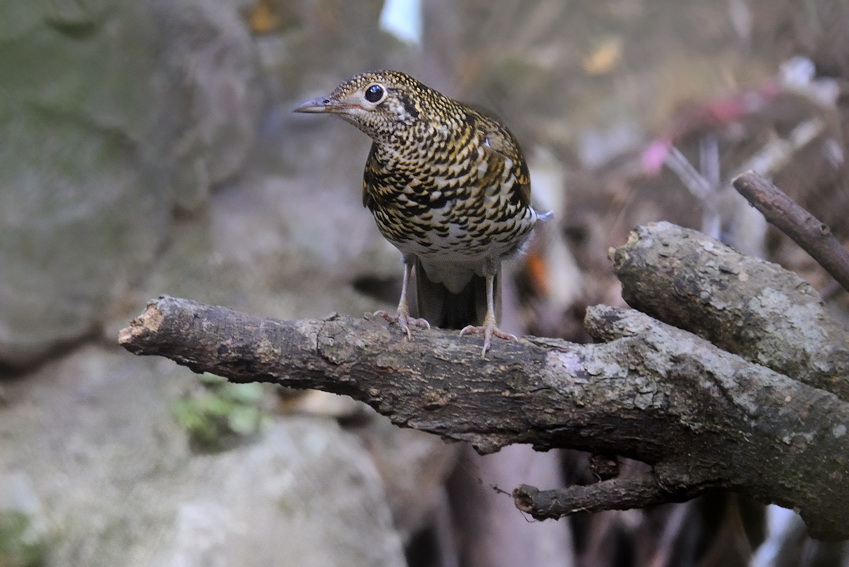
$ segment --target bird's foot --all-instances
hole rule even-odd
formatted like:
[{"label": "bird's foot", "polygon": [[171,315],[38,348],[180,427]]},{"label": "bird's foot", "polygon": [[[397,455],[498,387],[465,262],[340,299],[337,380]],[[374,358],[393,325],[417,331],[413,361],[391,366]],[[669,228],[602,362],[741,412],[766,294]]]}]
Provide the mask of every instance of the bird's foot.
[{"label": "bird's foot", "polygon": [[481,357],[484,360],[486,355],[491,346],[491,338],[494,336],[506,340],[518,340],[517,336],[504,332],[499,329],[494,321],[487,322],[485,321],[484,325],[478,326],[470,325],[465,327],[460,331],[460,335],[482,333],[484,337],[484,341]]},{"label": "bird's foot", "polygon": [[374,315],[382,317],[391,323],[398,323],[402,331],[406,333],[408,339],[412,338],[410,326],[430,329],[430,325],[426,319],[410,317],[408,313],[399,309],[394,315],[382,310],[374,312]]}]

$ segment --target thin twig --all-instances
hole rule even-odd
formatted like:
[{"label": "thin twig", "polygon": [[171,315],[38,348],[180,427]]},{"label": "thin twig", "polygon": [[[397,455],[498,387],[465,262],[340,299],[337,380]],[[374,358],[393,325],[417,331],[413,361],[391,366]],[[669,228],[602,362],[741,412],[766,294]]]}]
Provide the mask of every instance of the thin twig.
[{"label": "thin twig", "polygon": [[735,189],[771,223],[792,239],[809,254],[838,281],[843,288],[849,291],[849,253],[833,235],[828,226],[797,204],[773,184],[754,171],[749,171],[736,177],[732,182]]}]

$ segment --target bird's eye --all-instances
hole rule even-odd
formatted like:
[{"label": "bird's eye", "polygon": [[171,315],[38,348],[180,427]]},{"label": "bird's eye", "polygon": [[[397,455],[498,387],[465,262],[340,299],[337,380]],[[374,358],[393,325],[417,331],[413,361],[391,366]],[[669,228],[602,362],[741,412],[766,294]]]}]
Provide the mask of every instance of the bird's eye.
[{"label": "bird's eye", "polygon": [[365,93],[365,99],[372,103],[376,103],[380,101],[384,96],[385,92],[383,86],[376,84],[374,84],[366,88]]}]

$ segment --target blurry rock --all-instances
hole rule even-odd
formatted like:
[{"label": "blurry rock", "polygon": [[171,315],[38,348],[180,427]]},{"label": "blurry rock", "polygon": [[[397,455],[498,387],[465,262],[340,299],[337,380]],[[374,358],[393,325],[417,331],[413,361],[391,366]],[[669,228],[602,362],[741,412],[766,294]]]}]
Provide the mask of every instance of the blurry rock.
[{"label": "blurry rock", "polygon": [[160,63],[170,88],[169,97],[159,102],[176,108],[179,127],[172,155],[176,160],[173,180],[177,207],[191,212],[204,204],[211,188],[235,176],[245,163],[253,146],[264,90],[258,71],[258,61],[248,29],[234,6],[227,9],[219,0],[150,0],[153,15],[159,25],[159,35],[156,39],[163,44]]},{"label": "blurry rock", "polygon": [[461,444],[449,444],[437,436],[419,431],[399,428],[365,404],[348,397],[310,390],[302,392],[286,390],[286,398],[281,407],[287,412],[292,413],[333,417],[341,422],[360,439],[375,465],[385,486],[387,502],[391,510],[395,526],[406,544],[417,534],[432,527],[437,518],[437,510],[445,498],[445,482],[457,463],[462,448]]},{"label": "blurry rock", "polygon": [[[261,567],[272,565],[325,566],[330,565],[405,566],[400,536],[394,530],[381,479],[357,436],[343,432],[333,420],[299,417],[278,420],[263,435],[251,437],[234,449],[216,454],[192,454],[186,435],[172,414],[170,403],[193,379],[189,372],[165,360],[140,359],[98,347],[87,347],[61,360],[44,366],[26,380],[5,385],[7,403],[0,415],[0,476],[2,501],[24,502],[16,507],[47,526],[47,566],[84,565],[88,567],[183,565]],[[2,495],[20,494],[14,499]]]},{"label": "blurry rock", "polygon": [[43,565],[49,548],[47,538],[46,517],[28,476],[20,472],[14,472],[0,476],[0,565],[25,567]]},{"label": "blurry rock", "polygon": [[0,301],[0,364],[15,367],[31,364],[58,345],[92,333],[100,324],[108,304],[151,260],[164,239],[174,205],[192,209],[202,203],[210,185],[236,173],[252,143],[259,106],[250,40],[239,19],[210,0],[151,1],[141,2],[56,3],[47,1],[0,4],[0,73],[3,77],[3,95],[0,99]]},{"label": "blurry rock", "polygon": [[[21,9],[19,4],[3,3],[0,12],[5,49],[0,52],[0,72],[5,93],[0,102],[0,266],[0,362],[11,365],[27,365],[55,345],[91,332],[112,290],[150,258],[167,224],[171,195],[165,168],[154,166],[163,153],[156,154],[155,123],[164,117],[148,102],[158,96],[149,78],[155,73],[155,55],[151,42],[152,24],[135,4],[115,14],[107,10],[72,13],[52,13],[45,2],[34,2]],[[120,36],[122,49],[116,49],[115,35]],[[18,29],[8,24],[20,21]]]},{"label": "blurry rock", "polygon": [[406,540],[432,525],[435,520],[436,511],[445,496],[445,481],[456,465],[463,446],[459,444],[448,444],[437,436],[410,429],[400,429],[385,418],[376,416],[362,428],[353,429],[363,440],[386,486],[387,500],[393,515],[396,527]]},{"label": "blurry rock", "polygon": [[134,565],[177,565],[204,567],[291,565],[320,567],[328,565],[405,566],[400,537],[393,531],[391,514],[385,502],[381,481],[367,456],[358,447],[353,437],[343,434],[332,422],[325,420],[293,419],[274,425],[259,443],[221,455],[211,462],[194,460],[182,488],[195,487],[187,492],[169,495],[179,502],[175,515],[162,535],[162,544],[152,561],[144,560]]}]

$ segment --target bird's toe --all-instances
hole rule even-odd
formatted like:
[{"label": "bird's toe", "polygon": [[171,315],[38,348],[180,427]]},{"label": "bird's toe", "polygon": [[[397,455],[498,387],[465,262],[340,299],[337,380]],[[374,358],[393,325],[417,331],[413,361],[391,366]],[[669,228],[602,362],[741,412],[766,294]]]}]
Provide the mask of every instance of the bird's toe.
[{"label": "bird's toe", "polygon": [[484,338],[484,342],[481,355],[481,359],[485,359],[486,354],[491,347],[491,338],[494,336],[506,340],[518,340],[517,336],[500,330],[495,324],[485,324],[480,326],[470,325],[465,327],[460,331],[460,335],[469,334],[483,334]]},{"label": "bird's toe", "polygon": [[412,339],[412,333],[410,327],[418,327],[430,329],[430,325],[428,321],[422,318],[417,318],[411,317],[405,312],[399,311],[394,315],[382,310],[378,310],[373,315],[382,317],[391,323],[397,323],[401,329],[406,334],[408,339]]}]

